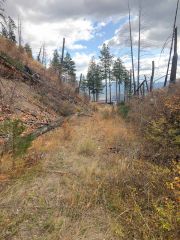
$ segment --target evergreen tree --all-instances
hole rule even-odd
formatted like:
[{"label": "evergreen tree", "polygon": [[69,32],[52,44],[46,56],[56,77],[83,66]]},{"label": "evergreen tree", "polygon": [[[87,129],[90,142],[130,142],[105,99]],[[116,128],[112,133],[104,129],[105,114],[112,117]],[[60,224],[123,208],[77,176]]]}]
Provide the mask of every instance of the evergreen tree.
[{"label": "evergreen tree", "polygon": [[32,54],[32,50],[29,44],[27,42],[24,47],[25,50],[27,54],[30,58],[33,58]]},{"label": "evergreen tree", "polygon": [[58,75],[60,73],[60,69],[61,67],[60,62],[61,62],[59,54],[57,48],[55,51],[54,49],[53,57],[51,62],[51,66],[56,73],[57,71]]},{"label": "evergreen tree", "polygon": [[113,67],[113,74],[116,80],[116,101],[119,102],[120,102],[121,88],[121,84],[123,83],[124,79],[124,73],[125,69],[122,62],[120,58],[119,58],[114,62]]},{"label": "evergreen tree", "polygon": [[100,52],[100,58],[99,56],[100,60],[101,64],[100,63],[102,73],[102,77],[105,81],[106,93],[106,104],[108,100],[107,98],[108,94],[108,88],[107,83],[108,85],[108,78],[109,80],[109,86],[111,83],[110,77],[111,75],[111,68],[112,60],[113,56],[110,53],[110,51],[109,46],[104,43]]},{"label": "evergreen tree", "polygon": [[88,89],[88,84],[87,80],[83,74],[81,81],[80,90],[80,91],[84,93],[84,95],[85,95]]},{"label": "evergreen tree", "polygon": [[63,67],[64,71],[74,78],[75,80],[75,77],[76,73],[75,75],[76,69],[75,62],[73,61],[69,53],[67,52],[63,62]]},{"label": "evergreen tree", "polygon": [[93,101],[97,101],[98,99],[99,94],[102,92],[103,88],[102,80],[101,69],[99,65],[97,65],[93,57],[89,65],[87,76],[87,84],[89,91],[90,94],[93,94]]}]

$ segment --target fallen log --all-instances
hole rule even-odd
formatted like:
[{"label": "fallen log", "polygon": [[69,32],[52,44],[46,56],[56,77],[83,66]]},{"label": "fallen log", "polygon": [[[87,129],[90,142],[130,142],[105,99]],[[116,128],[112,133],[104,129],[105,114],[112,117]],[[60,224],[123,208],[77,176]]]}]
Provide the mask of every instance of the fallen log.
[{"label": "fallen log", "polygon": [[52,123],[47,125],[47,124],[39,128],[28,136],[32,137],[32,139],[35,139],[40,136],[58,127],[62,126],[62,125],[67,118],[63,117],[62,117],[56,121]]},{"label": "fallen log", "polygon": [[[50,131],[51,131],[57,128],[62,126],[64,122],[68,120],[70,118],[68,117],[62,117],[58,119],[58,120],[47,125],[47,124],[37,129],[33,132],[29,134],[24,136],[24,138],[29,137],[33,140],[34,140],[39,137]],[[8,144],[8,140],[4,142],[5,143],[0,146],[0,159],[5,153],[9,153],[7,152],[11,151],[10,146]]]}]

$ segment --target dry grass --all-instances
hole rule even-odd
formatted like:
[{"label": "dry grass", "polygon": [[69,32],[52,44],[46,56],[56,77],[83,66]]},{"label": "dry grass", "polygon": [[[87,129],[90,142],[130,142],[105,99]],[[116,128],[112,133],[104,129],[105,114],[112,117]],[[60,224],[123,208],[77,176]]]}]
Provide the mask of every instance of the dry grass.
[{"label": "dry grass", "polygon": [[86,139],[88,140],[83,141],[85,142],[80,143],[79,150],[78,148],[78,153],[85,156],[93,156],[95,153],[96,148],[94,143],[93,141]]},{"label": "dry grass", "polygon": [[[16,181],[9,184],[2,192],[0,196],[0,206],[2,210],[0,214],[0,235],[1,239],[29,239],[78,240],[82,239],[97,240],[104,239],[108,240],[155,239],[176,239],[177,226],[176,215],[176,206],[173,201],[172,192],[166,188],[167,183],[171,181],[171,171],[165,167],[160,167],[150,163],[144,162],[138,159],[139,144],[137,139],[130,127],[117,117],[113,118],[103,119],[101,113],[96,112],[92,118],[73,118],[68,125],[54,131],[42,137],[35,141],[32,149],[44,152],[44,158],[41,165],[36,169],[31,170]],[[83,152],[87,153],[89,148],[93,154],[83,154],[79,154],[79,145],[83,143]],[[69,139],[69,129],[66,138],[66,128],[72,129]],[[86,144],[87,140],[92,143]],[[164,198],[168,199],[165,203]]]},{"label": "dry grass", "polygon": [[25,65],[27,65],[36,72],[47,79],[51,79],[52,81],[57,83],[58,81],[58,76],[54,74],[51,70],[46,70],[39,62],[34,60],[28,56],[28,55],[23,48],[20,48],[17,46],[12,42],[8,40],[3,37],[0,37],[0,51],[5,53],[9,56],[15,60],[19,61]]}]

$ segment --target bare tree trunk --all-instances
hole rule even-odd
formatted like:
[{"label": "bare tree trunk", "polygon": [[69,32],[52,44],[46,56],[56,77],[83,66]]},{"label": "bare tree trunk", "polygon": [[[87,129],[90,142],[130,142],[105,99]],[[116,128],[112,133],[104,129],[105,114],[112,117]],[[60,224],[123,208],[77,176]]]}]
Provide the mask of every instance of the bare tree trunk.
[{"label": "bare tree trunk", "polygon": [[174,41],[174,54],[172,62],[172,66],[170,79],[170,83],[174,83],[176,82],[177,66],[178,57],[177,48],[177,27],[175,28]]},{"label": "bare tree trunk", "polygon": [[116,104],[118,101],[118,81],[116,77]]},{"label": "bare tree trunk", "polygon": [[129,84],[129,100],[131,98],[132,92],[132,70],[130,70],[129,79],[130,83]]},{"label": "bare tree trunk", "polygon": [[82,82],[83,74],[81,72],[80,78],[78,90],[78,93],[80,93],[80,90]]},{"label": "bare tree trunk", "polygon": [[131,49],[131,53],[132,67],[133,80],[134,88],[134,92],[136,92],[136,88],[135,75],[134,64],[134,60],[133,45],[132,33],[131,18],[131,11],[129,1],[128,2],[129,17],[129,23],[130,37]]},{"label": "bare tree trunk", "polygon": [[119,83],[119,104],[121,101],[121,86],[120,79],[118,85]]},{"label": "bare tree trunk", "polygon": [[62,50],[61,63],[62,64],[63,64],[64,58],[65,44],[65,38],[63,38],[63,43]]},{"label": "bare tree trunk", "polygon": [[[138,45],[138,67],[137,82],[137,88],[139,88],[140,80],[140,62],[141,46],[141,17],[142,13],[141,0],[140,0],[139,5],[139,30]],[[139,94],[139,89],[137,92],[138,96]]]},{"label": "bare tree trunk", "polygon": [[38,54],[37,59],[40,63],[42,63],[41,58],[42,46],[41,46]]},{"label": "bare tree trunk", "polygon": [[108,93],[107,84],[107,76],[105,81],[106,89],[106,104],[108,102],[108,98],[107,97]]},{"label": "bare tree trunk", "polygon": [[91,100],[91,96],[90,89],[88,89],[89,99],[90,100]]},{"label": "bare tree trunk", "polygon": [[18,40],[19,42],[18,43],[20,48],[22,45],[22,25],[20,17],[18,15]]},{"label": "bare tree trunk", "polygon": [[112,102],[112,94],[111,89],[112,91],[111,86],[112,86],[111,83],[111,74],[109,69],[109,84],[110,98],[110,105]]},{"label": "bare tree trunk", "polygon": [[152,61],[152,73],[150,81],[150,92],[152,92],[153,88],[154,75],[155,69],[155,63],[156,62]]},{"label": "bare tree trunk", "polygon": [[145,81],[147,92],[149,92],[149,88],[146,75],[144,75],[145,79]]},{"label": "bare tree trunk", "polygon": [[145,80],[142,87],[142,94],[144,98],[145,96]]},{"label": "bare tree trunk", "polygon": [[164,87],[166,87],[169,73],[169,69],[171,60],[172,51],[173,47],[173,43],[175,31],[177,18],[178,11],[179,5],[179,0],[177,0],[177,4],[175,16],[173,28],[173,32],[171,44],[170,50],[168,63],[166,75],[164,85]]}]

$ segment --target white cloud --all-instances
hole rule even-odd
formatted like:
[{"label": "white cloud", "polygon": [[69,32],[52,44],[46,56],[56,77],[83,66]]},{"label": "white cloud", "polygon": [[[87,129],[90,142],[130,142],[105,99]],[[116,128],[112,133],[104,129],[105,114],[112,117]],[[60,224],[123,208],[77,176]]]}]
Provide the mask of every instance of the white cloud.
[{"label": "white cloud", "polygon": [[62,40],[64,36],[66,39],[66,48],[73,50],[85,49],[87,47],[81,44],[77,44],[76,42],[81,40],[85,40],[87,41],[93,38],[93,32],[94,30],[92,22],[90,20],[80,19],[73,20],[71,19],[66,19],[66,20],[54,23],[42,23],[38,25],[32,22],[26,22],[22,21],[23,25],[23,36],[24,42],[26,42],[30,43],[33,49],[37,52],[42,44],[45,43],[47,47],[47,51],[49,55],[52,55],[52,51],[56,48],[60,48],[62,44]]},{"label": "white cloud", "polygon": [[73,58],[74,62],[75,61],[77,68],[78,72],[77,70],[77,77],[79,77],[81,73],[85,75],[86,75],[88,68],[89,63],[92,58],[95,54],[93,53],[89,54],[81,53],[77,52]]}]

